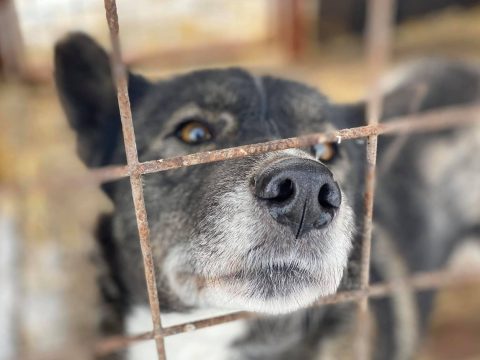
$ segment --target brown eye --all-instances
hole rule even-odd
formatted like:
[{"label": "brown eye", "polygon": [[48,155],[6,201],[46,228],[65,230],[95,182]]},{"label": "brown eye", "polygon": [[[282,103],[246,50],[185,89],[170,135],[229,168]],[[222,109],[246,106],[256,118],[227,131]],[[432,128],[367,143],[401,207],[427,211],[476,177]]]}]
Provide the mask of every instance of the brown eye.
[{"label": "brown eye", "polygon": [[312,146],[312,152],[316,159],[320,161],[327,162],[332,161],[337,154],[338,151],[337,146],[339,146],[335,143],[322,143],[324,144],[319,144]]},{"label": "brown eye", "polygon": [[212,134],[209,128],[206,124],[201,121],[196,120],[193,120],[182,123],[176,131],[176,136],[185,143],[194,145],[206,142],[212,139]]}]

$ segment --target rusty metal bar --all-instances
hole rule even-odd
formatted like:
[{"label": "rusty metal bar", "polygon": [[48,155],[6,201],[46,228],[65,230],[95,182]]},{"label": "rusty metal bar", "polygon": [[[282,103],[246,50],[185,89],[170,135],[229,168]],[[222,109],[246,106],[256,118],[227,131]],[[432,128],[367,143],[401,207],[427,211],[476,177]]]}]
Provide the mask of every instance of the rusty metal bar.
[{"label": "rusty metal bar", "polygon": [[[442,270],[431,272],[419,273],[414,275],[409,278],[398,280],[418,291],[440,288],[462,286],[479,283],[480,281],[480,268],[462,272],[454,271]],[[379,298],[387,296],[395,292],[398,285],[397,281],[382,283],[371,285],[365,289],[341,292],[321,298],[311,306],[318,306],[345,303],[361,300],[366,297],[375,298]],[[207,327],[244,319],[259,317],[259,314],[244,312],[230,314],[197,321],[170,326],[163,329],[163,336],[170,336],[196,330]],[[113,336],[102,340],[97,344],[96,351],[97,355],[105,355],[129,346],[140,341],[150,340],[155,337],[154,332],[148,332],[132,336]]]},{"label": "rusty metal bar", "polygon": [[305,46],[306,37],[305,25],[303,21],[304,1],[302,0],[276,0],[277,9],[276,13],[277,17],[277,35],[278,39],[284,48],[290,61],[295,61],[301,59]]},{"label": "rusty metal bar", "polygon": [[[245,152],[252,155],[277,150],[299,147],[307,147],[323,141],[335,141],[339,138],[346,140],[363,138],[373,134],[391,136],[434,131],[461,126],[466,126],[480,120],[480,105],[470,105],[466,106],[459,106],[402,117],[383,123],[371,126],[358,127],[323,133],[319,133],[282,140],[277,140],[265,143],[249,145],[170,158],[138,163],[133,172],[139,174],[154,173],[187,166],[225,160],[233,159],[245,156]],[[125,165],[113,165],[95,169],[82,176],[59,176],[54,179],[48,178],[48,181],[40,179],[39,186],[46,189],[54,188],[84,186],[92,186],[128,177],[130,173],[129,167]],[[10,191],[18,191],[17,187],[12,187]]]},{"label": "rusty metal bar", "polygon": [[155,337],[158,359],[166,359],[160,313],[160,306],[158,298],[158,293],[155,276],[155,270],[150,239],[149,229],[143,191],[141,174],[133,173],[139,163],[129,97],[128,92],[128,83],[125,65],[122,61],[119,37],[119,27],[117,9],[115,0],[105,0],[104,3],[112,47],[112,73],[115,80],[123,134],[132,192],[143,260],[149,300],[153,325],[153,332]]},{"label": "rusty metal bar", "polygon": [[232,159],[274,151],[310,146],[318,143],[335,141],[339,139],[346,140],[362,138],[374,135],[389,135],[411,133],[428,132],[466,125],[480,120],[480,105],[470,105],[468,106],[456,106],[434,111],[430,111],[420,114],[411,115],[391,120],[385,123],[313,134],[255,144],[241,146],[218,150],[203,152],[187,155],[138,163],[135,167],[119,166],[112,166],[100,168],[91,171],[89,177],[83,180],[102,183],[115,180],[129,176],[129,171],[135,174],[147,174],[201,164]]},{"label": "rusty metal bar", "polygon": [[24,47],[23,39],[15,6],[14,0],[0,0],[0,71],[7,79],[21,77],[24,65],[23,63]]},{"label": "rusty metal bar", "polygon": [[[390,54],[393,14],[395,0],[369,0],[367,10],[366,45],[370,85],[367,107],[367,117],[369,125],[378,125],[382,110],[382,93],[380,85],[380,78],[386,67]],[[366,289],[369,284],[371,245],[373,222],[373,214],[376,170],[377,148],[378,135],[374,134],[367,137],[364,206],[364,211],[361,256],[360,279],[360,290]],[[358,300],[357,327],[355,345],[355,358],[367,360],[372,357],[369,347],[369,341],[370,333],[368,317],[368,296],[364,296]]]}]

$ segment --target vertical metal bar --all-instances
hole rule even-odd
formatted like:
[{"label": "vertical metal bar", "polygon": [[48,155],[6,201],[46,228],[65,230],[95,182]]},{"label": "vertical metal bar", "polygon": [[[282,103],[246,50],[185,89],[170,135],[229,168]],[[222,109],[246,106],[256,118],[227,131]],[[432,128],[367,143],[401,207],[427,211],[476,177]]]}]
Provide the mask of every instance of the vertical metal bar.
[{"label": "vertical metal bar", "polygon": [[291,32],[290,30],[289,49],[290,55],[293,60],[299,60],[304,50],[306,37],[304,20],[303,17],[303,10],[304,5],[303,0],[291,0],[289,6],[288,12],[291,18],[290,22]]},{"label": "vertical metal bar", "polygon": [[305,39],[305,33],[304,24],[302,23],[303,9],[304,5],[303,0],[275,0],[274,4],[276,7],[274,11],[276,19],[276,36],[277,40],[284,50],[288,57],[288,60],[298,60],[301,56],[303,51]]},{"label": "vertical metal bar", "polygon": [[10,359],[19,358],[20,353],[19,340],[19,313],[20,307],[18,303],[20,277],[19,270],[19,257],[21,241],[18,237],[15,227],[15,218],[4,209],[5,204],[0,202],[0,284],[2,284],[2,290],[0,294],[0,314],[1,318],[0,323],[0,354],[0,359]]},{"label": "vertical metal bar", "polygon": [[105,0],[104,2],[112,46],[112,73],[116,83],[118,100],[128,166],[138,229],[143,260],[148,293],[158,357],[160,359],[166,358],[163,338],[157,287],[155,276],[155,271],[150,239],[149,229],[142,185],[142,180],[141,175],[136,170],[139,163],[131,110],[128,92],[128,84],[126,68],[121,58],[121,53],[119,37],[119,29],[117,9],[115,0]]},{"label": "vertical metal bar", "polygon": [[14,77],[18,77],[22,74],[23,66],[23,57],[24,53],[23,40],[17,14],[15,7],[14,0],[0,0],[0,72],[2,72],[6,78]]},{"label": "vertical metal bar", "polygon": [[[379,79],[381,74],[384,70],[389,59],[390,53],[393,14],[395,5],[394,0],[369,0],[367,11],[366,44],[367,57],[370,85],[367,112],[368,125],[378,125],[382,110],[382,96]],[[377,150],[377,135],[372,135],[367,138],[366,157],[365,191],[364,202],[365,210],[363,224],[360,281],[361,290],[368,289],[369,282],[373,211]],[[355,358],[367,360],[372,356],[369,347],[370,338],[368,308],[368,296],[359,299],[358,305],[357,328],[355,352]]]}]

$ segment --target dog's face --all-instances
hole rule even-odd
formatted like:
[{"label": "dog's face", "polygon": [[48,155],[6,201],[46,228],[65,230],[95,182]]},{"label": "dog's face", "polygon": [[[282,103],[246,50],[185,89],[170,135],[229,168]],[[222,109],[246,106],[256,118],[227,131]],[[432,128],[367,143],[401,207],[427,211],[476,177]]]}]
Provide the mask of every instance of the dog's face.
[{"label": "dog's face", "polygon": [[[319,297],[336,291],[346,266],[354,230],[352,190],[359,172],[351,166],[360,151],[351,143],[318,145],[309,149],[294,149],[174,170],[144,177],[144,190],[151,231],[151,238],[163,291],[168,292],[186,305],[205,305],[276,313],[290,311],[309,304]],[[238,69],[200,71],[157,83],[150,83],[137,76],[130,75],[130,93],[140,161],[151,160],[323,131],[352,125],[343,122],[342,110],[333,106],[316,91],[300,84],[270,77],[257,77]],[[119,123],[118,112],[106,54],[86,36],[74,35],[56,47],[56,82],[70,121],[78,134],[79,153],[87,165],[94,166],[124,162],[123,144],[120,133],[112,140],[112,123]],[[107,191],[115,204],[114,234],[129,272],[142,273],[137,241],[137,231],[128,181],[123,181],[110,186]]]}]

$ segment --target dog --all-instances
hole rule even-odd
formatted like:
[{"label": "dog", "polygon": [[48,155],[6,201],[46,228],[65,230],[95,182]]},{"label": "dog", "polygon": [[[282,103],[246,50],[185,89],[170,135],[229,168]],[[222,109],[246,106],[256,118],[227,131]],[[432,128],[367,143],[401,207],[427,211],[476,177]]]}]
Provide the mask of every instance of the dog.
[{"label": "dog", "polygon": [[[343,304],[306,308],[322,296],[358,288],[365,165],[365,141],[357,140],[275,152],[178,169],[142,177],[161,306],[165,321],[205,315],[206,309],[247,310],[265,314],[253,320],[244,320],[186,334],[189,339],[198,333],[199,341],[167,339],[167,354],[173,359],[339,359],[352,357],[355,304]],[[310,86],[271,76],[258,76],[238,68],[197,71],[154,82],[132,73],[127,74],[139,159],[145,161],[344,128],[366,125],[365,102],[336,104]],[[466,235],[479,235],[480,204],[480,126],[476,125],[435,132],[380,138],[371,268],[371,282],[386,281],[415,272],[439,269]],[[107,53],[88,36],[77,32],[58,42],[55,48],[55,83],[69,123],[76,133],[79,156],[89,168],[126,163],[116,94]],[[101,185],[115,206],[113,212],[100,217],[97,235],[101,266],[99,281],[103,302],[102,334],[138,333],[152,328],[130,184],[126,179]],[[427,59],[401,69],[385,79],[382,121],[427,110],[476,102],[480,97],[480,68],[459,62]],[[407,289],[387,299],[371,299],[371,334],[371,359],[407,359],[413,357],[432,308],[434,291],[415,293]],[[116,359],[155,359],[153,340],[112,355]]]}]

